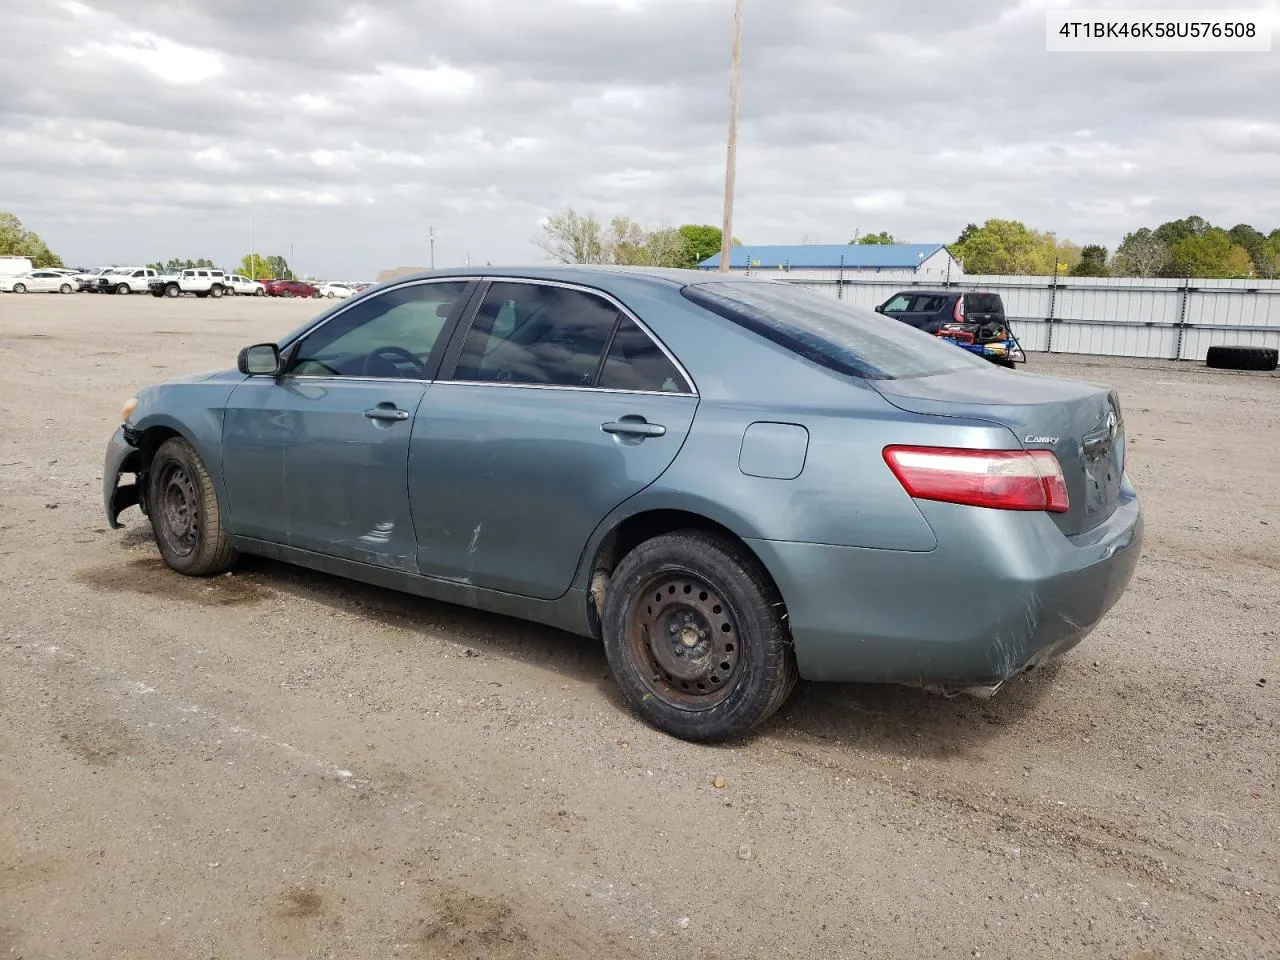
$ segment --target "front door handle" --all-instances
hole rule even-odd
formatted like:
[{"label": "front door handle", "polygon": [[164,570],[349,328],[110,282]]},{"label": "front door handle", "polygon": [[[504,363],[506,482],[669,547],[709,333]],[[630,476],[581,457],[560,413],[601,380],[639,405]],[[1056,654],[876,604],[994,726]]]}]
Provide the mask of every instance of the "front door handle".
[{"label": "front door handle", "polygon": [[625,417],[620,420],[607,422],[602,425],[601,429],[605,432],[610,434],[642,438],[663,436],[666,432],[665,426],[658,424],[650,423],[639,417]]},{"label": "front door handle", "polygon": [[369,419],[377,421],[391,422],[406,421],[409,417],[409,412],[396,408],[393,404],[385,403],[364,411],[364,416]]}]

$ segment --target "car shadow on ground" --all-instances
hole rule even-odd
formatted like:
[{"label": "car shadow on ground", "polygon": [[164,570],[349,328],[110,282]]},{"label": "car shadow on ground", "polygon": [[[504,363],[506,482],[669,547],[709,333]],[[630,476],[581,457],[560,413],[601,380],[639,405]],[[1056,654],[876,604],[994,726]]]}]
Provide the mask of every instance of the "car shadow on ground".
[{"label": "car shadow on ground", "polygon": [[[758,738],[869,750],[892,756],[943,759],[979,755],[982,745],[1034,714],[1059,669],[1053,664],[1027,676],[1013,679],[991,700],[962,696],[948,698],[928,691],[882,684],[826,683],[801,682],[783,709],[746,737],[723,745],[727,748],[740,747]],[[419,636],[430,636],[456,645],[459,651],[503,658],[536,667],[551,676],[594,686],[615,710],[629,710],[611,674],[600,642],[518,619],[431,600],[264,558],[242,557],[232,579],[248,579],[259,586]],[[148,528],[131,528],[121,544],[137,549],[151,542]]]}]

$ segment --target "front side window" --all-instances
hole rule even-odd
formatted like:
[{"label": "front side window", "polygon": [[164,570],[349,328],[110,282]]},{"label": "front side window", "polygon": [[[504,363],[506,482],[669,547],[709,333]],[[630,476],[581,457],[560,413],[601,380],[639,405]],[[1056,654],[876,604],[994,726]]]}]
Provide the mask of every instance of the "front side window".
[{"label": "front side window", "polygon": [[357,303],[334,317],[301,342],[288,372],[300,376],[346,376],[425,379],[428,360],[451,313],[460,306],[470,286],[469,280],[401,286]]},{"label": "front side window", "polygon": [[891,299],[884,307],[885,312],[907,312],[910,302],[910,297],[903,294],[899,294]]},{"label": "front side window", "polygon": [[462,350],[454,376],[457,380],[567,386],[593,386],[605,349],[619,315],[618,309],[603,297],[583,291],[543,284],[516,282],[492,283],[479,309]]}]

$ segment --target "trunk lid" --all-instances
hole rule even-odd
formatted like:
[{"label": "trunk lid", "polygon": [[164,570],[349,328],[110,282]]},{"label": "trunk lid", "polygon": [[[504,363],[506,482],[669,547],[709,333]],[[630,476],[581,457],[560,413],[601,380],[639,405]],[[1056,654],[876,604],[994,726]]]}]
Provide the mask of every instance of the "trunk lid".
[{"label": "trunk lid", "polygon": [[966,370],[926,377],[868,381],[888,402],[905,411],[930,416],[976,418],[998,423],[1010,429],[1024,449],[1052,449],[1061,463],[1070,500],[1069,512],[1049,514],[1067,536],[1084,533],[1105,521],[1115,510],[1124,469],[1125,443],[1124,425],[1118,395],[1109,386],[1026,373],[1013,373],[994,368],[987,370]]}]

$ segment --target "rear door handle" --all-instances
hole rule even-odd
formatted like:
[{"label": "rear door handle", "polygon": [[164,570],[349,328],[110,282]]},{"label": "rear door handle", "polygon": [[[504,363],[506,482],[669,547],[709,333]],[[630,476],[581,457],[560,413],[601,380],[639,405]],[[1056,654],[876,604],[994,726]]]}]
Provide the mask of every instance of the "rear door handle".
[{"label": "rear door handle", "polygon": [[607,433],[617,435],[643,438],[650,437],[659,437],[665,435],[666,429],[664,425],[650,423],[639,417],[631,418],[625,417],[620,420],[603,423],[601,429]]},{"label": "rear door handle", "polygon": [[364,410],[364,416],[369,419],[377,421],[390,422],[406,421],[409,417],[409,413],[388,403]]}]

